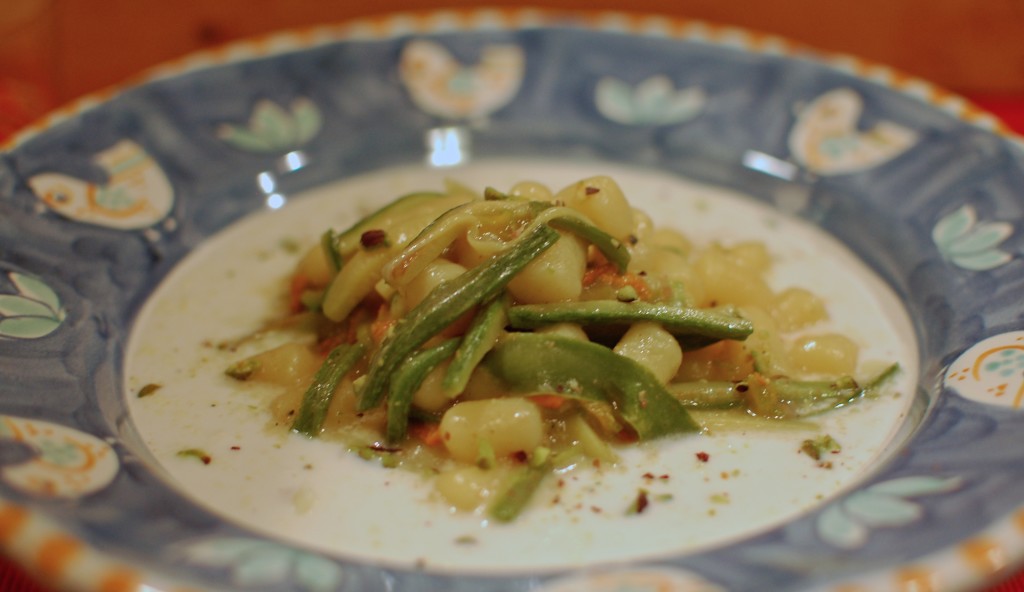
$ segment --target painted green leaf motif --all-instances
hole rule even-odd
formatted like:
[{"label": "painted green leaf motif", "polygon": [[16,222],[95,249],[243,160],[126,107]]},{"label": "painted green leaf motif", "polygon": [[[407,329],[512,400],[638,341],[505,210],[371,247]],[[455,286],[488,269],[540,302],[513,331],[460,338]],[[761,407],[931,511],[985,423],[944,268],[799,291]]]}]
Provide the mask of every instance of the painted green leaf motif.
[{"label": "painted green leaf motif", "polygon": [[908,524],[920,518],[922,514],[921,508],[916,504],[898,497],[870,492],[864,492],[860,494],[851,496],[843,505],[844,510],[851,516],[867,526],[875,528],[882,527],[895,527]]},{"label": "painted green leaf motif", "polygon": [[955,477],[946,479],[927,476],[912,476],[879,483],[853,493],[846,498],[827,507],[819,517],[816,524],[816,531],[821,539],[832,546],[842,549],[858,548],[866,543],[871,529],[905,527],[921,519],[924,514],[922,507],[910,498],[951,492],[963,485],[963,480]]},{"label": "painted green leaf motif", "polygon": [[895,479],[874,485],[869,488],[874,493],[904,497],[912,497],[953,491],[962,486],[963,480],[959,478],[952,478],[946,479],[928,476],[914,476]]},{"label": "painted green leaf motif", "polygon": [[836,547],[847,549],[859,547],[866,541],[868,534],[867,528],[851,519],[848,515],[844,513],[837,504],[826,509],[819,518],[817,524],[817,532],[822,539]]},{"label": "painted green leaf motif", "polygon": [[19,273],[11,272],[8,277],[18,290],[19,294],[28,298],[36,300],[45,304],[53,311],[58,311],[60,307],[59,297],[49,286],[37,278]]},{"label": "painted green leaf motif", "polygon": [[267,541],[233,537],[208,539],[192,544],[185,550],[185,554],[192,563],[212,567],[226,568],[230,571],[233,582],[240,587],[256,586],[313,592],[326,592],[336,590],[342,579],[342,569],[334,562],[320,556]]},{"label": "painted green leaf motif", "polygon": [[697,116],[706,104],[706,96],[702,90],[695,88],[677,90],[667,76],[654,76],[641,82],[634,88],[622,81],[611,77],[602,78],[597,84],[595,95],[595,102],[599,111],[610,120],[628,125],[665,125],[681,123]]},{"label": "painted green leaf motif", "polygon": [[0,316],[5,317],[22,317],[26,316],[39,317],[53,317],[53,311],[51,307],[42,302],[21,296],[20,295],[0,295]]},{"label": "painted green leaf motif", "polygon": [[9,317],[0,319],[0,338],[27,339],[34,339],[43,337],[50,334],[60,325],[59,321],[53,319],[37,317]]},{"label": "painted green leaf motif", "polygon": [[222,124],[217,132],[219,137],[230,145],[246,151],[263,153],[284,152],[296,149],[310,141],[321,129],[323,121],[321,112],[311,100],[299,98],[293,101],[287,109],[269,100],[262,100],[256,104],[247,125]]},{"label": "painted green leaf motif", "polygon": [[1007,263],[1013,256],[997,247],[1013,233],[1013,228],[1009,223],[995,222],[978,222],[974,208],[969,205],[964,205],[939,220],[932,232],[932,238],[943,257],[959,267],[974,271],[983,271],[993,269]]},{"label": "painted green leaf motif", "polygon": [[48,335],[58,328],[65,318],[65,312],[60,304],[59,298],[52,289],[38,278],[10,271],[7,276],[18,292],[14,294],[0,294],[0,339],[35,339]]}]

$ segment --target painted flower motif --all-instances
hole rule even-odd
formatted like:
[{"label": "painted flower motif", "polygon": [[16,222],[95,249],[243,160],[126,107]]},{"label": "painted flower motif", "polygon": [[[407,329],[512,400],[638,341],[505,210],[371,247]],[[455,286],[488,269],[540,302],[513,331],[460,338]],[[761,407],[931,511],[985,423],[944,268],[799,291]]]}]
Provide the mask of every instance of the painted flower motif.
[{"label": "painted flower motif", "polygon": [[489,45],[483,49],[478,64],[463,65],[443,46],[435,42],[415,39],[404,47],[399,61],[399,75],[414,103],[426,113],[440,117],[454,119],[482,119],[508,104],[518,92],[525,72],[525,55],[520,47],[512,45]]},{"label": "painted flower motif", "polygon": [[234,585],[241,587],[255,586],[314,592],[326,592],[336,590],[342,582],[342,568],[336,563],[317,555],[271,542],[253,539],[227,537],[208,539],[189,545],[184,552],[191,563],[212,567],[229,568]]},{"label": "painted flower motif", "polygon": [[13,441],[29,448],[33,456],[23,461],[3,466],[0,470],[0,478],[10,486],[28,494],[47,497],[75,498],[95,492],[107,486],[118,473],[120,466],[119,460],[109,444],[91,435],[63,426],[42,421],[19,418],[11,416],[0,416],[0,440]]},{"label": "painted flower motif", "polygon": [[307,143],[320,131],[323,121],[321,112],[313,102],[307,99],[300,98],[293,101],[287,110],[272,101],[264,100],[257,102],[246,125],[222,124],[217,131],[218,137],[236,148],[250,152],[263,153],[289,152]]},{"label": "painted flower motif", "polygon": [[699,88],[676,89],[671,80],[666,76],[651,76],[634,87],[613,77],[603,77],[597,84],[595,92],[595,102],[598,110],[609,120],[628,125],[668,125],[681,123],[695,118],[703,109],[707,100],[705,92]]},{"label": "painted flower motif", "polygon": [[64,217],[81,222],[119,229],[138,229],[150,226],[165,218],[173,205],[174,195],[169,181],[154,159],[138,144],[129,140],[121,140],[111,147],[98,153],[92,160],[108,174],[104,184],[96,184],[55,172],[40,173],[28,179],[28,184],[45,205]]},{"label": "painted flower motif", "polygon": [[37,278],[15,272],[10,272],[6,275],[16,290],[16,294],[0,294],[0,339],[33,339],[43,337],[55,331],[64,321],[66,314],[57,294],[46,284]]},{"label": "painted flower motif", "polygon": [[921,519],[923,512],[922,507],[909,498],[949,492],[961,487],[962,480],[958,478],[943,479],[923,476],[896,479],[876,484],[856,492],[827,508],[817,520],[817,534],[830,545],[844,549],[853,549],[864,545],[869,537],[871,529],[903,527]]},{"label": "painted flower motif", "polygon": [[1002,222],[979,222],[974,208],[969,205],[964,205],[939,220],[932,232],[932,238],[943,257],[959,267],[973,271],[981,271],[993,269],[1007,263],[1013,256],[997,247],[1013,233],[1013,228],[1010,224]]},{"label": "painted flower motif", "polygon": [[790,151],[797,160],[813,172],[824,175],[842,174],[863,171],[880,165],[900,155],[912,147],[918,141],[918,135],[908,128],[889,121],[879,121],[874,127],[864,130],[859,129],[858,123],[863,110],[863,101],[856,92],[848,88],[838,88],[823,94],[799,110],[796,120],[789,136]]},{"label": "painted flower motif", "polygon": [[945,376],[945,384],[954,389],[962,396],[981,403],[998,405],[1018,409],[1024,407],[1024,338],[1024,332],[1017,331],[992,336],[973,346],[959,356],[954,363],[950,365]]}]

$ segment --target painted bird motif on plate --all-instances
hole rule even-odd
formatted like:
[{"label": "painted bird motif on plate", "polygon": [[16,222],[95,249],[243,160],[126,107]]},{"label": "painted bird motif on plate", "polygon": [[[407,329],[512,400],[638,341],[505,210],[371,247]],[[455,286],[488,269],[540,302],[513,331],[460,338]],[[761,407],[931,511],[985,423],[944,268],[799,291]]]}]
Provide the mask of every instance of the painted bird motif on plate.
[{"label": "painted bird motif on plate", "polygon": [[123,230],[147,228],[164,219],[170,211],[174,200],[173,190],[166,176],[154,159],[138,144],[130,140],[122,140],[93,156],[93,162],[106,173],[106,182],[96,183],[59,172],[43,172],[30,177],[28,183],[35,194],[48,208],[67,218],[81,222]]}]

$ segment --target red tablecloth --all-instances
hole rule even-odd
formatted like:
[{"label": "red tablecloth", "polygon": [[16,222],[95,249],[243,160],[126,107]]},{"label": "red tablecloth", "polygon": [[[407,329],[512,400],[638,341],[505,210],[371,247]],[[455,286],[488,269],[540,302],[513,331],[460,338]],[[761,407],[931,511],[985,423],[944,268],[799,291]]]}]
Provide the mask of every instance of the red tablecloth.
[{"label": "red tablecloth", "polygon": [[[979,106],[998,116],[1011,128],[1024,135],[1024,97],[976,97],[969,97]],[[21,567],[0,556],[0,592],[51,592],[34,582]],[[0,142],[7,135],[16,130],[19,124],[30,123],[24,112],[18,112],[13,110],[25,107],[17,101],[4,97],[3,88],[0,86]],[[990,589],[986,592],[1024,592],[1024,571],[1009,580]]]}]

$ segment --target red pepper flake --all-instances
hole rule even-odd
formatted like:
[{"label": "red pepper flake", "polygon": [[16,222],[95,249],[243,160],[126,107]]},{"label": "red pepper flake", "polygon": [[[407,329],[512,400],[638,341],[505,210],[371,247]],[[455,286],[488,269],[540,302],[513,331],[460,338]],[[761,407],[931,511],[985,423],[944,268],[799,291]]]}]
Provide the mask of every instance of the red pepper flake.
[{"label": "red pepper flake", "polygon": [[598,187],[588,186],[584,189],[585,194],[589,196],[589,195],[593,195],[601,191]]},{"label": "red pepper flake", "polygon": [[387,242],[387,236],[385,231],[381,229],[371,229],[364,232],[360,237],[360,243],[365,248],[371,248],[379,246],[386,246]]},{"label": "red pepper flake", "polygon": [[522,450],[518,451],[514,452],[510,455],[514,460],[518,462],[523,463],[527,462],[529,459],[528,453]]},{"label": "red pepper flake", "polygon": [[230,447],[231,450],[236,451],[241,450],[241,447],[236,445]]},{"label": "red pepper flake", "polygon": [[701,462],[705,462],[705,463],[709,461],[710,457],[708,453],[703,451],[701,451],[696,453],[696,458]]},{"label": "red pepper flake", "polygon": [[630,515],[643,513],[649,505],[649,501],[648,492],[643,489],[639,489],[636,497],[631,505],[627,509],[626,514]]}]

